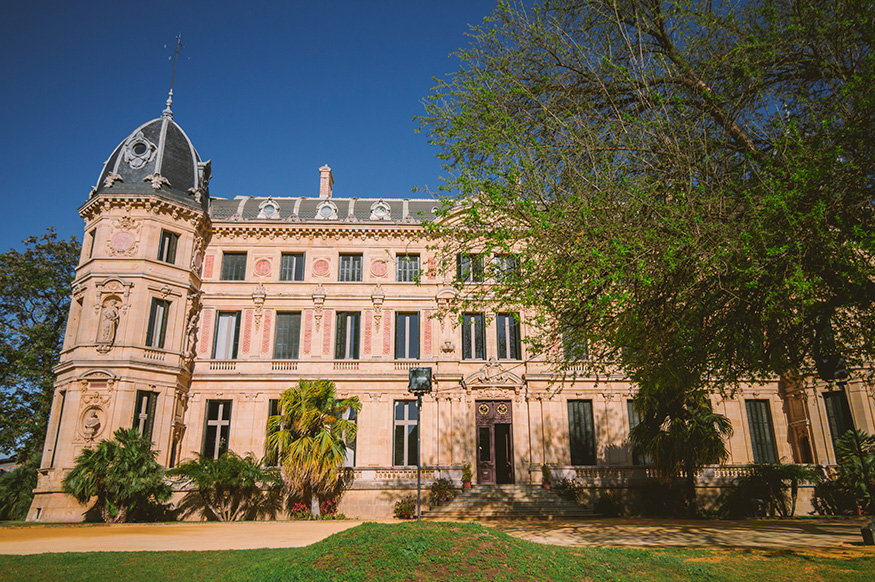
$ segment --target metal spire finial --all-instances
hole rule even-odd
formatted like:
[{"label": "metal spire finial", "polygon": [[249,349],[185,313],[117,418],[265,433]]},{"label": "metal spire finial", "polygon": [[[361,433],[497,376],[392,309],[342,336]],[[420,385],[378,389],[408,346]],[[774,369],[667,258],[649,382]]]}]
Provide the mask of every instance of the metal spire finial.
[{"label": "metal spire finial", "polygon": [[[175,51],[174,62],[170,88],[165,110],[163,111],[163,115],[170,117],[172,117],[172,105],[173,87],[175,80],[175,75],[178,58],[180,51],[185,46],[181,44],[181,34],[176,36],[177,44]],[[166,44],[164,48],[168,48]]]}]

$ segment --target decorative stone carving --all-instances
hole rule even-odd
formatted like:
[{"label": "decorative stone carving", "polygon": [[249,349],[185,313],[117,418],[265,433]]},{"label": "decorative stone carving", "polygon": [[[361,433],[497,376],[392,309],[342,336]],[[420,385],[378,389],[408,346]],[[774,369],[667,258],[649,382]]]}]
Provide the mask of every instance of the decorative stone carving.
[{"label": "decorative stone carving", "polygon": [[259,283],[252,295],[252,299],[255,306],[254,316],[256,329],[260,327],[261,322],[263,315],[263,308],[266,296],[266,290],[262,282]]},{"label": "decorative stone carving", "polygon": [[158,172],[145,177],[144,181],[150,182],[153,189],[160,189],[164,185],[170,186],[171,185],[168,179],[162,176]]},{"label": "decorative stone carving", "polygon": [[110,188],[117,181],[124,182],[123,178],[118,174],[109,171],[104,181],[103,186],[105,188]]},{"label": "decorative stone carving", "polygon": [[97,341],[97,348],[99,352],[106,353],[110,351],[114,343],[120,318],[118,305],[119,301],[114,298],[108,298],[101,311],[101,316]]},{"label": "decorative stone carving", "polygon": [[374,310],[374,319],[376,331],[379,332],[382,315],[382,308],[385,296],[383,292],[380,284],[378,284],[372,293],[371,298]]},{"label": "decorative stone carving", "polygon": [[87,441],[91,441],[102,432],[103,423],[101,417],[97,412],[101,409],[95,408],[89,408],[86,413],[82,423],[82,433]]},{"label": "decorative stone carving", "polygon": [[324,258],[319,258],[314,260],[312,270],[314,276],[321,277],[327,277],[330,271],[330,264],[328,260]]},{"label": "decorative stone carving", "polygon": [[338,217],[337,213],[338,211],[335,203],[328,201],[323,201],[318,204],[315,218],[321,220],[337,220]]},{"label": "decorative stone carving", "polygon": [[271,274],[272,266],[270,258],[260,258],[255,261],[254,270],[254,274],[259,277],[266,277]]},{"label": "decorative stone carving", "polygon": [[371,261],[370,268],[372,275],[378,278],[385,278],[388,272],[387,261],[380,259],[375,259]]},{"label": "decorative stone carving", "polygon": [[461,385],[468,394],[474,389],[490,389],[493,398],[506,397],[513,397],[520,398],[525,384],[520,377],[508,371],[503,369],[502,365],[492,357],[479,371],[461,380]]},{"label": "decorative stone carving", "polygon": [[141,225],[128,216],[125,216],[113,221],[112,225],[113,231],[107,241],[107,253],[111,256],[132,256],[136,254],[138,247]]},{"label": "decorative stone carving", "polygon": [[314,304],[314,318],[316,331],[319,330],[323,314],[323,309],[326,295],[320,282],[312,295],[312,299]]},{"label": "decorative stone carving", "polygon": [[280,209],[279,204],[270,197],[268,199],[262,202],[259,206],[259,213],[257,216],[258,219],[269,219],[278,220],[280,217]]},{"label": "decorative stone carving", "polygon": [[194,245],[190,267],[191,271],[199,275],[203,260],[203,253],[205,246],[205,239],[200,235],[195,235],[194,240]]},{"label": "decorative stone carving", "polygon": [[370,220],[391,220],[391,213],[390,206],[381,199],[370,206]]},{"label": "decorative stone carving", "polygon": [[152,160],[157,152],[157,146],[145,137],[141,130],[129,138],[125,144],[123,158],[126,163],[133,169],[138,169],[142,167]]},{"label": "decorative stone carving", "polygon": [[112,278],[96,284],[95,289],[96,296],[94,306],[95,312],[98,316],[109,299],[115,299],[120,302],[119,309],[120,315],[126,314],[130,304],[130,293],[134,283],[124,282],[116,278]]},{"label": "decorative stone carving", "polygon": [[441,347],[442,352],[449,354],[449,353],[453,353],[455,350],[455,346],[453,342],[449,340],[445,340],[447,341],[444,341]]},{"label": "decorative stone carving", "polygon": [[190,292],[186,300],[186,309],[187,315],[185,343],[183,351],[183,362],[188,367],[192,366],[196,355],[197,343],[201,305],[201,292]]}]

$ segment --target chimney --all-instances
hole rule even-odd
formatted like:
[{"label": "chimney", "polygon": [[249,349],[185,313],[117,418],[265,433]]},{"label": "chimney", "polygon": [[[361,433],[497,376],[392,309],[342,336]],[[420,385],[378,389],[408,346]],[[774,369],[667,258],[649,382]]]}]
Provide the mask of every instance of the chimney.
[{"label": "chimney", "polygon": [[319,195],[320,199],[330,199],[332,195],[334,181],[332,172],[330,167],[327,164],[319,168],[320,174],[320,188]]}]

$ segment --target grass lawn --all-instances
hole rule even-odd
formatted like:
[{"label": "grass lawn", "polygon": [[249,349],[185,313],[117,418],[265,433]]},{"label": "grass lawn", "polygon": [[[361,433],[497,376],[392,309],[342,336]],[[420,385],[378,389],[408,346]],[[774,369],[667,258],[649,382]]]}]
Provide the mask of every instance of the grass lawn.
[{"label": "grass lawn", "polygon": [[573,548],[541,545],[514,538],[496,530],[475,524],[414,522],[388,525],[368,523],[337,534],[306,548],[203,552],[123,552],[48,554],[29,556],[0,555],[0,581],[57,582],[111,582],[180,580],[193,581],[290,581],[489,580],[554,580],[558,581],[623,580],[670,581],[678,580],[717,581],[871,581],[875,570],[875,556],[843,557],[784,551],[587,548]]}]

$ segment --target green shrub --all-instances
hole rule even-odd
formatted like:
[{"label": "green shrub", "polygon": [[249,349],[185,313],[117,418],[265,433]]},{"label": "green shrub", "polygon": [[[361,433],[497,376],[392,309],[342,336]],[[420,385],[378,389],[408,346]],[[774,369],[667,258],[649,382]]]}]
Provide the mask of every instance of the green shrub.
[{"label": "green shrub", "polygon": [[563,478],[556,485],[555,490],[559,495],[569,500],[580,503],[584,500],[585,489],[581,483],[574,479]]},{"label": "green shrub", "polygon": [[451,481],[445,478],[440,478],[435,480],[430,489],[429,500],[429,505],[433,507],[439,506],[449,502],[455,497],[456,492]]},{"label": "green shrub", "polygon": [[394,506],[394,516],[399,519],[413,519],[416,515],[417,501],[415,496],[409,495],[396,502]]}]

